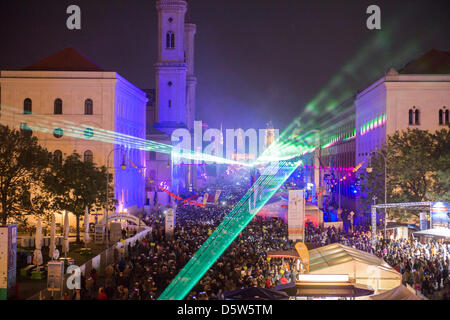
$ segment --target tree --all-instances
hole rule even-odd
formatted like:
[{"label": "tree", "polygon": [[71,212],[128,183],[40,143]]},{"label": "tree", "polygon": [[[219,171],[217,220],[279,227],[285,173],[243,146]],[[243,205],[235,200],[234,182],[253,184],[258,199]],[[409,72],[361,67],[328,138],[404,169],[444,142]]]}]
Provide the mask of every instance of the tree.
[{"label": "tree", "polygon": [[[372,155],[369,166],[373,171],[363,173],[361,177],[361,190],[363,194],[363,204],[368,208],[372,202],[373,195],[377,197],[379,203],[384,201],[384,159],[379,153],[385,155],[387,163],[387,203],[434,201],[438,199],[444,200],[448,198],[450,173],[449,158],[450,133],[448,129],[444,129],[433,134],[423,130],[415,129],[404,130],[387,137],[387,144]],[[403,221],[411,216],[397,210],[392,210],[391,215]],[[410,212],[414,216],[418,216],[419,212]]]},{"label": "tree", "polygon": [[450,202],[450,131],[449,127],[435,132],[433,135],[433,158],[435,161],[435,171],[432,176],[435,182],[434,188],[427,191],[427,198],[434,201]]},{"label": "tree", "polygon": [[[53,204],[54,209],[61,210],[66,210],[73,213],[76,217],[76,242],[80,243],[80,217],[83,217],[86,207],[90,210],[98,210],[105,206],[106,202],[106,167],[97,167],[94,163],[87,161],[82,161],[79,154],[74,153],[61,162],[57,161],[52,162],[52,169],[46,177],[45,184],[48,191],[56,195]],[[110,204],[114,201],[112,197]],[[109,190],[114,190],[111,186]]]},{"label": "tree", "polygon": [[7,126],[0,125],[0,202],[1,206],[0,215],[0,223],[5,225],[9,219],[19,222],[25,219],[27,215],[37,214],[41,214],[44,207],[46,195],[40,193],[42,186],[42,178],[47,170],[51,155],[48,151],[39,145],[37,138],[32,136],[32,132],[28,130],[24,129],[19,130],[11,129]]}]

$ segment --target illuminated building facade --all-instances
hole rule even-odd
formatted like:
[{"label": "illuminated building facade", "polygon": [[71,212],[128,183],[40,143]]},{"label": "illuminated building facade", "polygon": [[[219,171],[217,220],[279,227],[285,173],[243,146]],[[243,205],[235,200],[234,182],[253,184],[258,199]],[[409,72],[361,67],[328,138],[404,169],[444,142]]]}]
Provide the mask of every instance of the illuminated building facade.
[{"label": "illuminated building facade", "polygon": [[[339,204],[339,194],[342,208],[360,211],[362,206],[356,200],[361,196],[357,180],[362,171],[369,165],[371,154],[385,144],[387,136],[407,128],[433,131],[438,130],[450,124],[450,53],[435,50],[431,50],[398,71],[390,69],[386,75],[363,90],[339,107],[343,111],[338,113],[333,117],[320,123],[317,129],[308,133],[307,142],[311,145],[317,146],[316,151],[306,156],[304,168],[305,184],[309,184],[314,187],[312,194],[316,194],[322,187],[326,191],[323,198],[326,207],[326,201],[331,201],[334,207]],[[349,168],[355,167],[362,163],[361,169],[354,175]],[[339,192],[339,183],[341,187]]]},{"label": "illuminated building facade", "polygon": [[390,69],[386,75],[359,93],[355,99],[356,111],[356,127],[357,131],[356,144],[356,163],[367,163],[370,158],[371,153],[385,144],[386,136],[408,128],[434,131],[449,125],[450,93],[450,52],[431,50],[419,58],[398,71]]},{"label": "illuminated building facade", "polygon": [[[192,132],[194,126],[196,103],[196,93],[197,79],[194,72],[194,54],[195,50],[194,43],[196,31],[196,25],[191,22],[190,14],[188,8],[188,2],[184,0],[158,0],[155,5],[158,12],[158,59],[155,65],[156,87],[154,94],[155,99],[153,107],[149,109],[152,114],[147,125],[147,138],[156,141],[172,145],[171,134],[178,128],[186,128]],[[147,156],[147,182],[147,191],[155,191],[161,182],[165,182],[172,187],[173,192],[179,193],[179,186],[183,189],[196,185],[197,168],[193,166],[174,166],[168,155],[149,152]]]},{"label": "illuminated building facade", "polygon": [[[116,149],[109,159],[109,172],[114,174],[115,198],[119,201],[118,210],[133,207],[141,208],[145,202],[144,180],[138,170],[132,167],[130,161],[144,171],[145,165],[145,152],[122,145],[103,142],[96,137],[106,130],[145,139],[145,126],[147,97],[144,92],[115,72],[106,72],[72,48],[67,48],[19,71],[1,71],[0,81],[1,97],[0,105],[4,108],[0,123],[16,128],[23,128],[36,115],[44,116],[50,125],[55,124],[50,132],[32,131],[41,144],[56,156],[65,157],[75,152],[80,154],[84,161],[92,161],[98,165],[107,165],[107,158],[111,151]],[[69,125],[84,128],[84,135],[81,139],[65,134],[69,129]],[[6,116],[6,108],[13,108],[13,114]],[[119,169],[125,158],[126,170]]]}]

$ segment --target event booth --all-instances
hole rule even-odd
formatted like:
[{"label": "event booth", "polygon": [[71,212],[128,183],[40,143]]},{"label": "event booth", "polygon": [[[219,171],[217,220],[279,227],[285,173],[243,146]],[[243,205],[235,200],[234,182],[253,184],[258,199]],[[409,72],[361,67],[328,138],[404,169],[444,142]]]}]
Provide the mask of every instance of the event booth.
[{"label": "event booth", "polygon": [[380,293],[391,290],[401,285],[402,278],[401,274],[391,267],[382,259],[372,254],[340,244],[336,243],[308,251],[307,260],[303,261],[298,251],[293,250],[285,251],[271,251],[267,252],[268,258],[273,259],[290,259],[294,260],[301,259],[309,268],[309,272],[300,274],[296,282],[280,286],[274,289],[286,292],[292,297],[333,297],[337,298],[366,296]]},{"label": "event booth", "polygon": [[[265,219],[274,217],[281,218],[287,224],[288,208],[288,194],[285,192],[278,192],[261,208],[257,215]],[[305,206],[305,217],[304,219],[306,223],[311,222],[316,226],[323,225],[323,212],[317,206],[312,204],[306,203]]]},{"label": "event booth", "polygon": [[373,289],[375,294],[395,288],[401,285],[402,275],[391,267],[383,260],[372,254],[336,243],[330,245],[314,249],[309,252],[309,274],[348,275],[351,282],[369,287]]}]

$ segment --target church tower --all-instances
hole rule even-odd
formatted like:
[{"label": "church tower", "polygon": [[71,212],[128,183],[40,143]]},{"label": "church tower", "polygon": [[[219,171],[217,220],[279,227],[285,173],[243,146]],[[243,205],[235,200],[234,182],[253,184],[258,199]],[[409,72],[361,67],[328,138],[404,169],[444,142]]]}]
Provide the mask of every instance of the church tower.
[{"label": "church tower", "polygon": [[195,119],[196,97],[196,93],[197,79],[194,74],[194,63],[195,43],[196,25],[192,23],[189,7],[186,15],[185,32],[184,38],[185,42],[185,61],[187,64],[187,76],[186,81],[187,85],[186,90],[186,124],[189,130],[192,130]]},{"label": "church tower", "polygon": [[190,117],[187,113],[186,96],[188,64],[186,63],[185,52],[185,16],[187,9],[187,2],[184,0],[157,0],[156,7],[158,11],[158,60],[155,65],[156,73],[156,89],[157,121],[155,128],[170,135],[176,128],[187,127],[188,118]]}]

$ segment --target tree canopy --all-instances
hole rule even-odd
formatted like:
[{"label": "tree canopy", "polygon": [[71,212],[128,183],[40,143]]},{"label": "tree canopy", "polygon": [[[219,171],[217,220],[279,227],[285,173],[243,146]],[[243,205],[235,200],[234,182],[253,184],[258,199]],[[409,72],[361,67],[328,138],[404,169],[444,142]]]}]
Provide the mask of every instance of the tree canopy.
[{"label": "tree canopy", "polygon": [[[107,171],[105,166],[98,167],[93,163],[89,161],[82,161],[79,154],[74,153],[61,161],[56,159],[52,162],[51,171],[46,175],[45,182],[45,187],[48,192],[54,195],[53,204],[53,208],[57,210],[66,210],[73,213],[76,217],[77,242],[80,242],[80,217],[83,217],[86,207],[90,211],[97,211],[106,205],[106,187]],[[110,205],[114,203],[114,199],[110,195]],[[114,190],[110,183],[109,189]]]},{"label": "tree canopy", "polygon": [[[372,199],[375,195],[379,203],[384,201],[384,158],[380,153],[385,155],[387,164],[387,203],[434,201],[450,201],[450,131],[447,127],[434,133],[417,129],[401,131],[387,137],[386,145],[372,155],[369,166],[373,171],[363,173],[361,177],[361,190],[363,194],[363,202],[366,208],[372,203]],[[404,213],[397,212],[399,217]],[[411,212],[417,216],[419,212]]]},{"label": "tree canopy", "polygon": [[38,144],[38,139],[32,136],[31,131],[24,129],[19,130],[11,129],[7,126],[0,125],[0,203],[1,207],[0,214],[0,223],[5,225],[9,219],[16,221],[23,221],[28,215],[37,214],[42,214],[46,203],[46,198],[38,192],[42,187],[42,177],[48,169],[48,165],[52,155],[45,149]]}]

